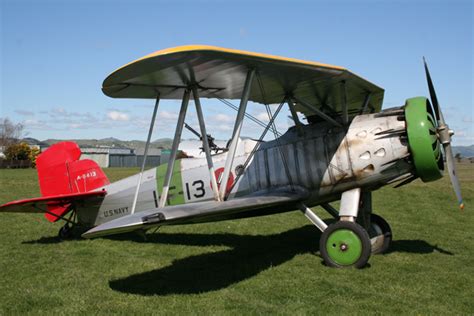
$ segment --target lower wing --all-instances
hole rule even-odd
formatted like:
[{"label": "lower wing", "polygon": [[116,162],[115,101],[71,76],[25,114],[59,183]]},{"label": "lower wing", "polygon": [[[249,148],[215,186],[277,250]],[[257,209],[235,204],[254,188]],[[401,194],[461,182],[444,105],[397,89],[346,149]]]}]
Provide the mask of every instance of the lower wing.
[{"label": "lower wing", "polygon": [[84,233],[82,236],[86,238],[91,238],[133,231],[140,229],[147,229],[158,226],[174,224],[181,224],[209,219],[209,220],[226,215],[272,207],[295,206],[297,202],[302,201],[308,197],[308,191],[273,190],[261,194],[238,198],[223,202],[213,201],[208,201],[158,208],[129,215],[116,219],[98,226]]},{"label": "lower wing", "polygon": [[[50,196],[28,199],[14,201],[1,205],[0,206],[0,212],[12,212],[35,213],[44,213],[49,214],[51,209],[68,207],[74,203],[81,201],[102,200],[107,193],[104,189],[100,191],[97,191]],[[50,214],[54,216],[58,214]]]}]

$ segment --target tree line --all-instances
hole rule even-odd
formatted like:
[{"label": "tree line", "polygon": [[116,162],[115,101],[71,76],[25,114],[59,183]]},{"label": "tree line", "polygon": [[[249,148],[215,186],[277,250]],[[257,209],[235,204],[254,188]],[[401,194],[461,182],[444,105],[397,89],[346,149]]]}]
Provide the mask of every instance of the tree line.
[{"label": "tree line", "polygon": [[0,118],[0,146],[3,152],[3,156],[0,156],[0,165],[6,167],[23,167],[28,166],[35,167],[36,163],[36,159],[40,152],[40,148],[32,148],[26,143],[21,141],[24,131],[24,125],[21,123],[14,123],[8,118]]}]

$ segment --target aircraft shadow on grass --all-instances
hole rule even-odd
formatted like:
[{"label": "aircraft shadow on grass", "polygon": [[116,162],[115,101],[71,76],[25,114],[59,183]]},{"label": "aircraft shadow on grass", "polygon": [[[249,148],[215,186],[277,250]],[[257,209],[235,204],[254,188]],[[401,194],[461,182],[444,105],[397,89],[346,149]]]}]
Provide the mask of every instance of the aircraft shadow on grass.
[{"label": "aircraft shadow on grass", "polygon": [[403,252],[410,253],[425,254],[432,253],[436,251],[442,254],[449,255],[453,255],[455,254],[442,248],[437,245],[432,245],[423,240],[394,240],[391,245],[387,253],[387,254],[395,252]]},{"label": "aircraft shadow on grass", "polygon": [[[279,234],[265,235],[209,234],[165,233],[159,233],[147,234],[147,242],[172,245],[204,246],[225,246],[231,248],[223,251],[201,254],[176,260],[170,265],[165,267],[119,279],[109,281],[110,288],[116,291],[133,294],[146,295],[193,294],[218,290],[249,278],[269,268],[283,264],[299,254],[316,253],[319,249],[320,231],[310,224],[302,227],[286,231]],[[453,255],[453,253],[422,240],[394,240],[388,253],[400,252],[426,254],[436,252],[448,255]],[[123,240],[143,242],[143,238],[135,234],[124,234],[106,238],[119,241]],[[49,244],[62,242],[56,237],[43,237],[37,240],[24,241],[23,244]],[[70,242],[80,242],[81,239],[74,239]]]},{"label": "aircraft shadow on grass", "polygon": [[232,249],[192,256],[176,260],[169,266],[119,279],[110,281],[109,286],[114,290],[127,293],[146,295],[193,294],[218,290],[256,275],[272,266],[277,266],[291,259],[298,254],[317,252],[320,233],[314,226],[307,225],[303,227],[272,235],[260,235],[254,236],[230,234],[153,234],[148,240],[164,244],[198,246],[226,246]]},{"label": "aircraft shadow on grass", "polygon": [[[232,249],[217,252],[200,254],[176,260],[170,266],[110,281],[109,286],[114,290],[126,293],[145,295],[194,294],[218,290],[249,278],[271,267],[277,266],[291,259],[298,254],[313,253],[319,251],[318,245],[320,236],[320,232],[310,225],[287,231],[279,234],[262,236],[255,236],[228,234],[153,234],[149,237],[149,241],[165,244],[197,246],[227,246]],[[449,255],[454,254],[437,246],[433,246],[422,240],[401,240],[393,242],[392,252],[402,252],[426,254],[436,251]]]},{"label": "aircraft shadow on grass", "polygon": [[38,239],[34,240],[23,241],[20,243],[25,244],[56,244],[64,242],[77,241],[84,240],[80,237],[76,237],[65,240],[61,240],[59,237],[55,236],[43,236]]}]

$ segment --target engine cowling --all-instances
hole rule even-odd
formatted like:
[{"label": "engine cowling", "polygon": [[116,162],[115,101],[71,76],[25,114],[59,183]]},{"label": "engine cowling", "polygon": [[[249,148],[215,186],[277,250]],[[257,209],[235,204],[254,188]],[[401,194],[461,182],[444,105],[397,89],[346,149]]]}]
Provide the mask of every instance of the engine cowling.
[{"label": "engine cowling", "polygon": [[415,97],[406,100],[405,109],[406,127],[409,146],[417,176],[424,182],[434,181],[442,177],[442,172],[444,169],[444,164],[441,149],[441,145],[438,138],[437,131],[437,126],[432,106],[427,98],[423,97]]}]

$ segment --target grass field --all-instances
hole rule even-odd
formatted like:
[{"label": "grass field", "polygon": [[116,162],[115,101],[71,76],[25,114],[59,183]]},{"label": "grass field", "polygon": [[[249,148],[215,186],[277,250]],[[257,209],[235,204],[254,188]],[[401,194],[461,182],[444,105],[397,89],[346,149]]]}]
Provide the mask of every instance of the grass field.
[{"label": "grass field", "polygon": [[[372,314],[462,315],[474,314],[474,164],[460,164],[458,170],[466,205],[464,213],[459,211],[448,178],[427,184],[417,181],[398,189],[387,187],[374,193],[374,211],[387,219],[393,228],[394,240],[390,253],[371,257],[369,266],[361,270],[338,270],[324,266],[318,252],[319,232],[298,212],[244,220],[162,228],[145,242],[134,236],[60,242],[56,237],[60,223],[50,224],[41,215],[17,214],[0,214],[0,315],[17,314],[104,314],[109,313],[132,314]],[[39,195],[35,170],[0,170],[0,203]],[[107,176],[113,181],[135,173],[136,169],[106,169]],[[320,209],[314,208],[318,214],[324,214]]]}]

